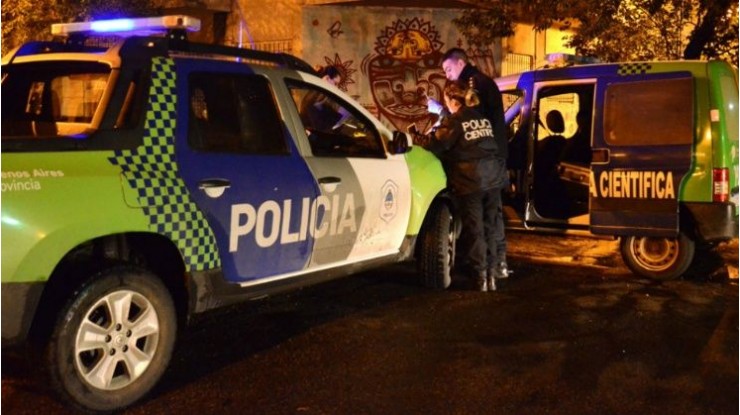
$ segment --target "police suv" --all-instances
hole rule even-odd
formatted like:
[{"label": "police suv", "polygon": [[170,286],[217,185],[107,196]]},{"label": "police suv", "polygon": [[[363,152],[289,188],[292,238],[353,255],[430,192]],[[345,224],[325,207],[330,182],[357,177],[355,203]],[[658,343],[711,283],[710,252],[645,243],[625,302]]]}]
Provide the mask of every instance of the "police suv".
[{"label": "police suv", "polygon": [[[425,286],[447,288],[453,263],[455,229],[445,192],[446,178],[438,159],[421,148],[412,148],[405,133],[391,132],[343,92],[319,79],[308,64],[292,56],[187,42],[185,33],[198,28],[201,22],[186,15],[54,25],[51,31],[65,41],[27,43],[3,57],[2,65],[2,346],[16,345],[28,340],[42,340],[52,385],[70,403],[89,410],[112,410],[130,405],[153,387],[168,365],[178,326],[191,316],[214,308],[415,257]],[[313,104],[326,105],[338,114],[330,127],[319,128],[301,109],[308,96]],[[129,35],[112,40],[111,32],[125,32]],[[105,33],[103,41],[91,35]],[[164,37],[150,33],[162,29]]]},{"label": "police suv", "polygon": [[552,67],[495,79],[504,97],[510,147],[508,164],[512,184],[505,196],[505,213],[509,228],[569,233],[576,232],[619,237],[621,254],[627,266],[636,274],[657,279],[674,279],[685,273],[694,260],[696,248],[738,237],[738,90],[737,69],[721,61],[644,62],[573,65],[575,57],[555,53]]}]

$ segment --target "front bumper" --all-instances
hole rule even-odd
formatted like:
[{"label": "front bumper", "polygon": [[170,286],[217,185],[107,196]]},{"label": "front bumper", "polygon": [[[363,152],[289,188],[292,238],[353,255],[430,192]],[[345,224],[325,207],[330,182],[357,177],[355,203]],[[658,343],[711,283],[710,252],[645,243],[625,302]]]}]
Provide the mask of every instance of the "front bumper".
[{"label": "front bumper", "polygon": [[25,341],[27,337],[41,297],[45,283],[2,283],[0,290],[2,299],[2,348],[15,346]]}]

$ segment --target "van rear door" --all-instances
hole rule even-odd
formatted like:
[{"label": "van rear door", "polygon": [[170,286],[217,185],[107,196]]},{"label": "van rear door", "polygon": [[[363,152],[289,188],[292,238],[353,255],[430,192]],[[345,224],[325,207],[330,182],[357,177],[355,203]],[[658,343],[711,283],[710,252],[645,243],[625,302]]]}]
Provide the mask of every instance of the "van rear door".
[{"label": "van rear door", "polygon": [[681,184],[691,165],[695,118],[694,78],[687,72],[676,72],[651,74],[650,64],[627,64],[618,66],[617,75],[598,78],[596,103],[603,106],[603,111],[596,111],[594,122],[593,153],[589,191],[591,232],[597,234],[667,237],[677,236],[679,223],[678,197]]}]

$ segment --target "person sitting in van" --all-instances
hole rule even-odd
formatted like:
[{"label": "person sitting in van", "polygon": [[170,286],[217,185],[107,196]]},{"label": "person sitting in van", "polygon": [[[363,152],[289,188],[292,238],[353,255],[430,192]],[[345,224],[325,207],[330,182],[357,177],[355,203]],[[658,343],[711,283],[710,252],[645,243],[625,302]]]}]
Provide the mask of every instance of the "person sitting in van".
[{"label": "person sitting in van", "polygon": [[552,110],[547,113],[545,121],[547,127],[551,134],[536,143],[536,156],[534,173],[535,187],[536,191],[540,192],[544,191],[548,193],[546,197],[541,194],[538,202],[536,206],[540,214],[547,217],[555,217],[560,218],[567,217],[568,211],[568,204],[563,195],[565,194],[563,185],[558,175],[557,167],[566,144],[566,140],[562,134],[565,132],[565,123],[562,113],[557,110]]}]

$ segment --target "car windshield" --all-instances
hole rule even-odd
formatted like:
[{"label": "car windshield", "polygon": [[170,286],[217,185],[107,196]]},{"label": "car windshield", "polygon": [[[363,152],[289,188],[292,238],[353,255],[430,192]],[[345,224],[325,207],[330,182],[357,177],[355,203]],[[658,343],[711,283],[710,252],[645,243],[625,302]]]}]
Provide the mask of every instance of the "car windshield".
[{"label": "car windshield", "polygon": [[2,89],[2,140],[24,138],[40,138],[76,136],[89,132],[93,127],[94,120],[110,78],[111,69],[107,65],[91,62],[75,62],[56,61],[52,62],[15,64],[3,68]]}]

